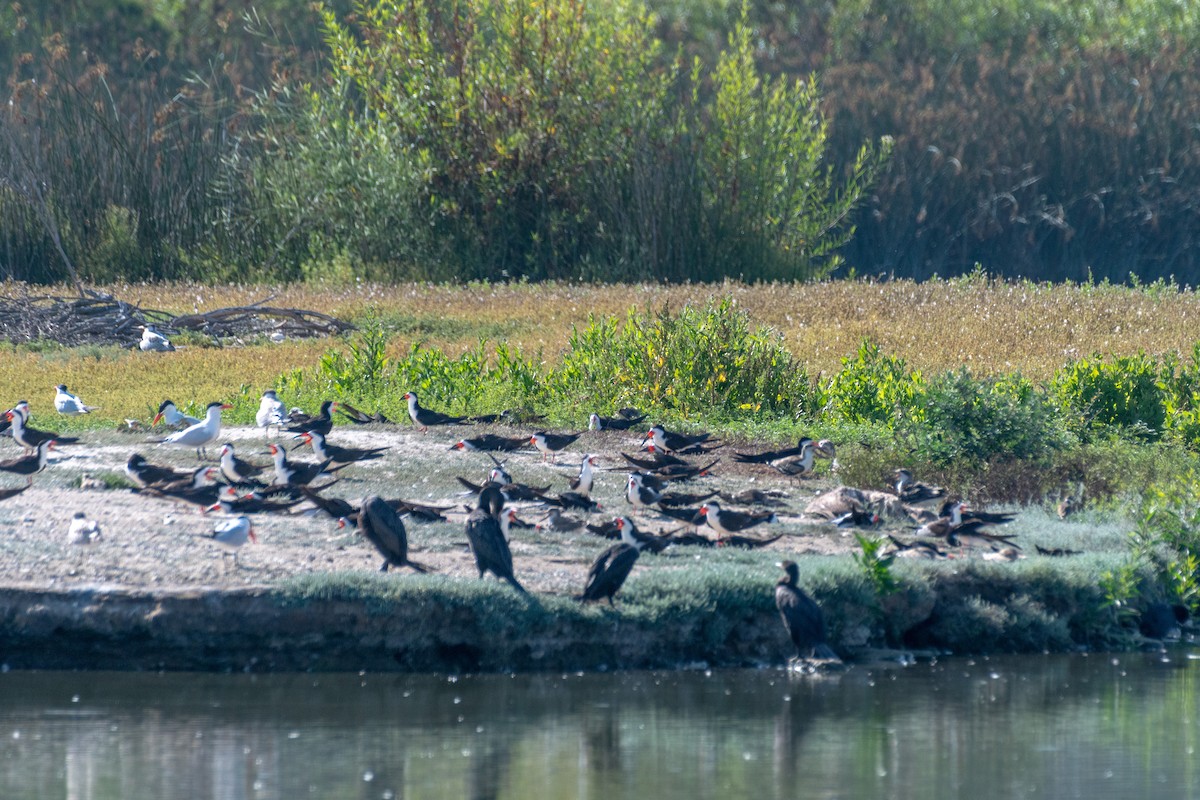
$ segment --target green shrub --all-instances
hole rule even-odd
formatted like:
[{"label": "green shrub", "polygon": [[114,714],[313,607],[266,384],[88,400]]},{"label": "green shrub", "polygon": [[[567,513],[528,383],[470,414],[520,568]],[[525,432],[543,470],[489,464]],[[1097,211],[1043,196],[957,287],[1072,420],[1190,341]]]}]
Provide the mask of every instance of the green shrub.
[{"label": "green shrub", "polygon": [[623,405],[669,410],[683,416],[696,415],[736,417],[759,413],[809,416],[815,410],[814,392],[805,369],[784,347],[780,334],[767,328],[751,329],[749,318],[727,297],[698,309],[688,305],[674,315],[665,306],[656,313],[642,314],[631,310],[622,326],[615,318],[591,319],[586,329],[572,331],[568,350],[546,380],[548,393],[561,399],[585,400],[599,408],[614,408]]},{"label": "green shrub", "polygon": [[908,372],[903,358],[881,354],[878,346],[868,340],[864,340],[853,358],[843,358],[841,370],[832,379],[825,393],[824,411],[836,421],[852,423],[879,423],[891,427],[906,416],[920,413],[914,401],[923,383],[920,372]]},{"label": "green shrub", "polygon": [[1053,383],[1053,390],[1060,408],[1075,416],[1076,424],[1083,430],[1114,426],[1140,438],[1154,440],[1162,435],[1166,419],[1166,411],[1157,362],[1143,352],[1130,356],[1114,356],[1108,361],[1098,354],[1070,362],[1056,373]]},{"label": "green shrub", "polygon": [[919,412],[904,421],[903,433],[914,445],[914,453],[936,465],[946,465],[965,461],[975,465],[998,459],[1042,460],[1067,443],[1068,439],[1054,407],[1026,380],[1015,374],[998,380],[975,379],[965,367],[957,371],[945,373],[924,385],[913,401]]}]

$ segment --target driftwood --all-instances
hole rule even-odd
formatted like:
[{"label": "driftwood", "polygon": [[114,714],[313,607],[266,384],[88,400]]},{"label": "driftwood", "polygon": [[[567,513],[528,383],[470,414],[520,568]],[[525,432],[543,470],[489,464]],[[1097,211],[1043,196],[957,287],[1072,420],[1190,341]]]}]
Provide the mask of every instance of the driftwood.
[{"label": "driftwood", "polygon": [[265,305],[271,298],[246,306],[223,308],[206,312],[177,315],[124,302],[104,293],[85,290],[85,297],[25,296],[0,298],[0,336],[13,343],[25,343],[37,340],[51,340],[70,346],[89,344],[113,344],[129,347],[135,346],[140,339],[143,325],[154,324],[159,332],[169,336],[184,331],[194,331],[216,338],[253,335],[280,336],[294,338],[331,335],[354,329],[353,325],[328,315],[310,310],[274,307]]}]

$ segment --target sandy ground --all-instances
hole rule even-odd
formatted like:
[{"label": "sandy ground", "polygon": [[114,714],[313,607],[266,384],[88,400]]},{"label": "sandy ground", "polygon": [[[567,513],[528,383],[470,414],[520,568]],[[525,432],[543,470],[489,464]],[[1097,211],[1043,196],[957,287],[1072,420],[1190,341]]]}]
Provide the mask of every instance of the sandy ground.
[{"label": "sandy ground", "polygon": [[[126,488],[80,488],[122,471],[129,454],[139,452],[152,462],[191,468],[198,464],[194,450],[150,443],[153,434],[105,431],[82,434],[80,443],[59,448],[29,490],[0,504],[0,584],[43,588],[103,585],[134,587],[208,587],[266,585],[304,573],[340,571],[376,572],[382,561],[369,543],[319,513],[252,515],[259,542],[243,548],[236,564],[208,539],[225,514],[200,514],[194,506],[139,495]],[[347,467],[327,494],[357,501],[369,493],[455,507],[446,523],[420,523],[406,518],[411,557],[447,575],[475,579],[477,574],[463,533],[464,505],[474,499],[463,495],[455,475],[482,482],[492,465],[487,454],[449,450],[456,439],[489,430],[508,436],[531,432],[532,428],[461,426],[433,429],[426,435],[401,426],[337,426],[329,437],[330,443],[356,447],[390,447],[384,458]],[[802,522],[798,516],[811,497],[838,484],[820,460],[817,477],[800,482],[783,478],[767,468],[733,463],[729,446],[709,457],[723,456],[713,475],[672,487],[684,491],[782,489],[788,496],[775,524],[758,527],[754,532],[786,534],[768,548],[779,556],[848,552],[854,537],[830,526]],[[533,449],[508,455],[506,466],[517,481],[564,491],[586,451],[600,455],[600,469],[593,494],[603,509],[587,518],[596,523],[630,511],[623,494],[628,468],[618,451],[636,453],[643,428],[630,432],[587,432],[550,465]],[[610,544],[584,531],[569,534],[515,529],[511,541],[517,577],[533,590],[563,593],[579,592],[593,557]],[[262,430],[225,427],[220,441],[233,441],[240,456],[269,465]],[[68,525],[78,510],[101,523],[103,540],[87,546],[68,544]],[[678,529],[682,523],[643,511],[638,526],[651,531]],[[699,552],[699,548],[676,548],[661,558],[682,568]],[[522,518],[535,523],[546,515],[543,507],[517,503]],[[9,438],[0,439],[0,458],[11,458],[21,451]],[[0,472],[0,486],[17,487],[24,479]],[[55,420],[34,417],[34,427],[51,427]],[[312,461],[312,452],[304,447],[294,457]]]}]

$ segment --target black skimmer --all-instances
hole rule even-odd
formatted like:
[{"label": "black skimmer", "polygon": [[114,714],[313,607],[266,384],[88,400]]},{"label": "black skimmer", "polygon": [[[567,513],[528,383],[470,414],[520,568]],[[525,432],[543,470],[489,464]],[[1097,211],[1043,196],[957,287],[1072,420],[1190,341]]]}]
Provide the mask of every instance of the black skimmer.
[{"label": "black skimmer", "polygon": [[[490,487],[500,490],[509,501],[517,502],[526,501],[546,501],[545,493],[550,489],[549,485],[542,487],[534,487],[509,481],[503,482],[491,479],[482,484],[477,484],[460,476],[456,476],[456,480],[461,484],[472,494],[479,494]],[[498,470],[492,470],[494,475]]]},{"label": "black skimmer", "polygon": [[225,480],[234,486],[261,486],[266,485],[258,478],[267,470],[265,466],[254,464],[236,456],[234,445],[228,441],[222,447],[220,453],[220,473]]},{"label": "black skimmer", "polygon": [[341,446],[329,444],[325,441],[325,436],[315,429],[300,434],[302,441],[310,445],[318,459],[323,461],[327,460],[337,464],[347,464],[359,461],[381,458],[383,453],[390,449],[390,446],[366,449]]},{"label": "black skimmer", "polygon": [[286,415],[285,405],[279,399],[275,391],[270,389],[263,392],[255,418],[256,426],[263,429],[269,436],[271,427],[282,428]]},{"label": "black skimmer", "polygon": [[220,473],[219,468],[207,466],[201,466],[172,480],[165,479],[155,483],[147,484],[144,488],[151,489],[163,493],[187,493],[211,487]]},{"label": "black skimmer", "polygon": [[355,424],[361,425],[368,424],[391,424],[391,420],[379,411],[369,414],[358,409],[346,402],[342,401],[338,405],[337,409],[340,414]]},{"label": "black skimmer", "polygon": [[65,384],[55,386],[56,392],[54,402],[55,408],[59,413],[72,416],[86,414],[99,409],[101,407],[85,405],[75,394],[69,393]]},{"label": "black skimmer", "polygon": [[1039,545],[1035,545],[1036,551],[1039,555],[1050,557],[1063,557],[1076,555],[1080,555],[1084,552],[1067,548],[1058,547],[1054,548],[1044,548]]},{"label": "black skimmer", "polygon": [[589,430],[593,431],[608,430],[627,430],[635,426],[644,421],[646,415],[642,414],[632,417],[626,417],[622,416],[614,417],[604,417],[592,412],[589,417]]},{"label": "black skimmer", "polygon": [[223,492],[219,493],[217,501],[204,510],[209,511],[221,510],[227,513],[237,514],[266,513],[280,513],[288,511],[303,501],[303,497],[296,497],[280,499],[274,499],[258,490],[251,491],[239,497],[236,488],[228,485]]},{"label": "black skimmer", "polygon": [[50,439],[38,443],[33,452],[14,458],[0,461],[0,470],[25,476],[32,482],[32,476],[41,472],[46,468],[48,461],[48,452],[55,447],[57,441]]},{"label": "black skimmer", "polygon": [[601,511],[600,503],[583,494],[577,492],[565,491],[554,497],[544,496],[541,499],[544,504],[565,509],[579,509],[590,513]]},{"label": "black skimmer", "polygon": [[637,515],[640,508],[651,506],[658,502],[661,492],[646,485],[641,474],[633,473],[628,476],[625,495],[627,501],[633,508],[633,514]]},{"label": "black skimmer", "polygon": [[447,518],[442,512],[452,510],[453,506],[436,506],[418,503],[401,499],[390,499],[385,501],[399,514],[407,515],[418,521],[425,522],[447,522]]},{"label": "black skimmer", "polygon": [[525,437],[507,437],[486,433],[478,437],[465,438],[450,446],[451,450],[491,452],[510,452],[529,446],[529,440]]},{"label": "black skimmer", "polygon": [[577,531],[584,526],[583,521],[563,513],[558,507],[551,507],[548,512],[546,518],[536,526],[537,529],[561,533]]},{"label": "black skimmer", "polygon": [[591,454],[585,454],[581,463],[578,475],[571,480],[569,486],[570,490],[589,497],[594,484],[594,478],[593,467],[598,466],[599,462],[598,456]]},{"label": "black skimmer", "polygon": [[658,501],[659,505],[671,507],[689,506],[704,502],[718,495],[717,491],[702,493],[688,493],[673,491],[662,491],[659,496]]},{"label": "black skimmer", "polygon": [[168,484],[191,478],[195,470],[178,470],[170,467],[153,464],[145,459],[141,454],[134,453],[129,456],[124,469],[125,473],[133,483],[142,488],[163,484]]},{"label": "black skimmer", "polygon": [[620,454],[626,461],[642,470],[654,470],[666,467],[681,466],[690,466],[688,462],[675,456],[661,452],[651,444],[646,448],[651,458],[640,458],[621,452]]},{"label": "black skimmer", "polygon": [[158,442],[195,448],[198,458],[204,459],[207,455],[206,450],[207,446],[215,442],[220,436],[222,410],[231,408],[231,405],[219,402],[211,402],[206,408],[206,414],[204,420],[180,431],[169,435]]},{"label": "black skimmer", "polygon": [[233,555],[235,566],[238,562],[238,552],[247,541],[258,542],[250,520],[247,516],[240,516],[234,519],[222,522],[216,525],[210,539],[223,551],[222,558],[229,552]]},{"label": "black skimmer", "polygon": [[669,538],[641,531],[629,517],[621,516],[599,525],[587,524],[586,528],[590,533],[609,539],[622,539],[626,534],[637,540],[642,548],[654,554],[661,553],[670,543]]},{"label": "black skimmer", "polygon": [[408,557],[408,544],[405,526],[396,512],[388,503],[377,496],[372,495],[364,499],[357,521],[357,531],[373,544],[384,560],[380,570],[386,572],[392,567],[408,567],[419,573],[429,572],[428,567],[412,560]]},{"label": "black skimmer", "polygon": [[543,454],[543,461],[548,457],[554,462],[557,454],[576,441],[581,434],[577,433],[571,434],[554,434],[543,431],[539,431],[531,435],[529,442]]},{"label": "black skimmer", "polygon": [[598,555],[590,567],[584,590],[575,599],[584,602],[598,601],[607,598],[611,606],[615,606],[614,595],[623,585],[639,557],[642,545],[639,541],[625,531],[622,518],[618,518],[617,525],[623,541],[608,548]]},{"label": "black skimmer", "polygon": [[102,531],[98,522],[88,519],[84,511],[79,511],[74,514],[68,529],[68,544],[91,544],[102,540]]},{"label": "black skimmer", "polygon": [[949,554],[935,542],[927,540],[914,540],[910,542],[903,541],[887,533],[887,535],[892,547],[888,552],[888,557],[921,558],[935,560],[948,558]]},{"label": "black skimmer", "polygon": [[0,490],[0,501],[6,500],[22,493],[32,486],[32,477],[29,477],[26,484],[17,488],[9,488]]},{"label": "black skimmer", "polygon": [[914,530],[917,536],[929,536],[946,539],[950,533],[964,524],[962,511],[967,505],[960,501],[951,501],[942,505],[940,516]]},{"label": "black skimmer", "polygon": [[770,462],[769,466],[780,474],[798,479],[812,476],[815,452],[813,443],[809,441],[802,445],[799,455]]},{"label": "black skimmer", "polygon": [[642,472],[643,477],[649,474],[663,481],[685,481],[697,477],[710,475],[710,470],[721,460],[718,458],[702,466],[687,464],[664,466],[648,472]]},{"label": "black skimmer", "polygon": [[311,431],[317,431],[327,436],[331,430],[333,422],[331,412],[339,407],[339,402],[327,400],[321,404],[318,414],[314,416],[305,415],[302,411],[298,414],[294,411],[290,413],[285,423],[287,431],[298,434]]},{"label": "black skimmer", "polygon": [[943,497],[945,493],[945,489],[941,487],[931,486],[914,479],[910,471],[905,468],[898,468],[893,472],[896,478],[895,489],[897,495],[903,502],[911,504],[920,504]]},{"label": "black skimmer", "polygon": [[142,335],[137,347],[142,351],[147,352],[168,352],[175,351],[175,346],[162,334],[158,332],[155,325],[149,323],[142,326]]},{"label": "black skimmer", "polygon": [[734,460],[740,463],[750,463],[765,464],[796,456],[802,455],[806,444],[813,444],[813,439],[806,437],[801,437],[796,446],[777,450],[770,450],[755,454],[744,453],[735,451]]},{"label": "black skimmer", "polygon": [[879,523],[881,517],[878,513],[859,504],[855,504],[845,513],[829,521],[838,528],[865,527],[873,527]]},{"label": "black skimmer", "polygon": [[712,433],[705,433],[689,435],[669,431],[659,424],[651,428],[646,435],[647,440],[662,452],[683,455],[691,453],[702,453],[712,449],[706,446],[717,442],[712,437]]},{"label": "black skimmer", "polygon": [[315,488],[304,486],[299,488],[304,497],[312,503],[317,509],[326,513],[334,520],[345,519],[356,524],[360,509],[342,498],[334,497],[326,497],[319,493],[327,487],[323,486]]},{"label": "black skimmer", "polygon": [[424,408],[419,405],[418,398],[415,392],[409,391],[403,397],[407,401],[409,415],[414,425],[423,432],[427,431],[429,426],[434,425],[465,424],[467,421],[465,417],[459,416],[454,416]]},{"label": "black skimmer", "polygon": [[341,464],[331,467],[332,461],[328,460],[314,463],[290,463],[282,447],[269,443],[268,448],[273,458],[275,475],[273,484],[297,487],[306,486],[321,475],[327,475],[346,466]]},{"label": "black skimmer", "polygon": [[185,502],[199,507],[201,511],[217,502],[220,498],[221,491],[230,487],[213,483],[220,470],[215,467],[204,467],[197,470],[194,478],[174,484],[132,489],[134,493],[168,500]]},{"label": "black skimmer", "polygon": [[995,533],[983,530],[979,527],[984,523],[967,522],[951,530],[947,535],[946,540],[949,545],[959,547],[985,547],[995,551],[1006,549],[1010,549],[1018,551],[1023,549],[1012,540],[1012,535]]},{"label": "black skimmer", "polygon": [[718,539],[715,544],[719,547],[732,547],[746,549],[755,549],[765,547],[782,538],[784,534],[780,533],[773,536],[762,537],[734,534]]},{"label": "black skimmer", "polygon": [[692,522],[696,524],[705,523],[717,533],[720,539],[742,532],[763,523],[776,522],[776,515],[771,512],[748,513],[722,509],[718,503],[710,501],[702,505],[698,513],[693,517]]},{"label": "black skimmer", "polygon": [[151,425],[156,425],[162,420],[168,427],[175,428],[191,426],[200,423],[200,419],[180,412],[174,402],[170,399],[165,399],[160,405],[158,411],[152,421]]},{"label": "black skimmer", "polygon": [[823,612],[811,597],[798,586],[798,567],[793,561],[785,561],[780,564],[786,575],[776,583],[775,601],[785,627],[797,652],[796,658],[800,660],[815,659],[841,661],[827,644]]},{"label": "black skimmer", "polygon": [[37,450],[39,445],[53,440],[56,445],[78,442],[78,437],[61,437],[57,433],[44,431],[29,427],[26,423],[28,416],[15,408],[5,413],[11,424],[12,435],[15,441],[31,453]]},{"label": "black skimmer", "polygon": [[510,584],[521,593],[527,593],[514,576],[512,557],[508,542],[507,524],[512,519],[504,510],[505,498],[498,487],[489,487],[480,492],[477,506],[468,516],[464,527],[481,579],[488,570]]},{"label": "black skimmer", "polygon": [[784,505],[783,501],[787,498],[787,494],[778,490],[745,489],[735,493],[719,492],[720,500],[737,505],[751,505],[774,506]]}]

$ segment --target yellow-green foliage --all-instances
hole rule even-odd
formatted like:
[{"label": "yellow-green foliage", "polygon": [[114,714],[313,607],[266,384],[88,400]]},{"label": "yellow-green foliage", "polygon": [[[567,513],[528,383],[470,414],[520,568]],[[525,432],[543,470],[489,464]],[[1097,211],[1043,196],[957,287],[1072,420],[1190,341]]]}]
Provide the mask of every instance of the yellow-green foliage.
[{"label": "yellow-green foliage", "polygon": [[[780,284],[619,285],[525,284],[298,286],[113,285],[101,288],[129,302],[179,313],[245,304],[271,297],[272,305],[321,309],[343,318],[359,321],[370,307],[384,320],[426,322],[404,327],[387,342],[386,355],[395,361],[406,357],[414,341],[443,349],[453,357],[478,345],[480,334],[506,331],[505,344],[526,353],[544,352],[550,361],[566,348],[573,326],[585,325],[590,315],[624,317],[630,309],[678,308],[720,297],[747,314],[751,325],[767,325],[779,331],[783,344],[813,375],[831,377],[867,338],[883,353],[903,359],[907,368],[930,375],[967,365],[978,379],[1018,372],[1034,383],[1047,383],[1066,362],[1093,352],[1129,355],[1142,351],[1157,358],[1172,351],[1191,354],[1200,337],[1200,297],[1193,291],[997,282],[976,278],[922,283],[841,281],[802,285]],[[288,370],[313,368],[332,343],[324,339],[215,348],[191,347],[169,355],[99,349],[68,351],[18,348],[0,361],[0,384],[9,403],[23,397],[48,401],[51,387],[63,381],[93,404],[105,406],[98,416],[112,420],[144,415],[165,396],[201,404],[238,392],[243,383],[260,390]],[[51,287],[46,293],[71,293],[64,287]],[[7,286],[2,293],[14,296],[20,287]]]}]

